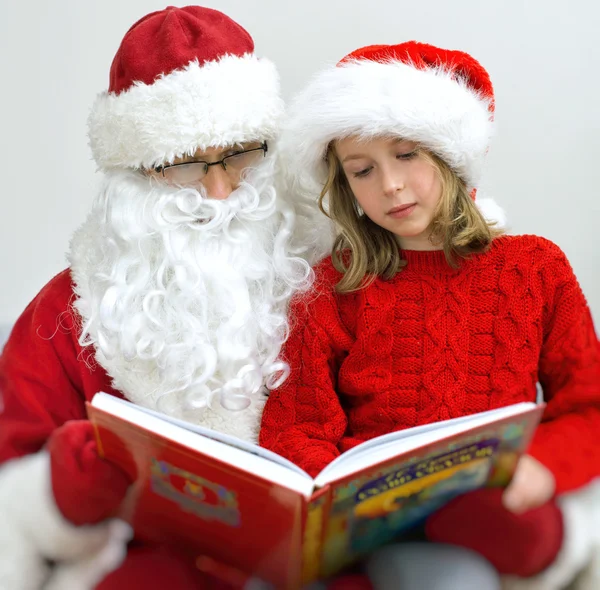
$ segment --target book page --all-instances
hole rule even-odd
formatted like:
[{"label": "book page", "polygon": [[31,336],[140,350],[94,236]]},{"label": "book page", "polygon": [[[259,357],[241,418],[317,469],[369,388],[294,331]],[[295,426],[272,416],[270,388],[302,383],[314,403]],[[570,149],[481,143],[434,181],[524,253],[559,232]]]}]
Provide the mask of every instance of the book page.
[{"label": "book page", "polygon": [[390,433],[365,442],[344,453],[330,464],[315,479],[316,488],[321,487],[332,481],[336,480],[406,452],[419,448],[437,440],[506,418],[517,415],[536,408],[536,403],[525,402],[497,409]]},{"label": "book page", "polygon": [[94,396],[91,405],[107,413],[139,426],[144,429],[189,447],[247,472],[261,477],[310,497],[314,488],[313,479],[305,472],[289,461],[272,452],[240,439],[185,422],[139,406],[105,393],[99,393]]}]

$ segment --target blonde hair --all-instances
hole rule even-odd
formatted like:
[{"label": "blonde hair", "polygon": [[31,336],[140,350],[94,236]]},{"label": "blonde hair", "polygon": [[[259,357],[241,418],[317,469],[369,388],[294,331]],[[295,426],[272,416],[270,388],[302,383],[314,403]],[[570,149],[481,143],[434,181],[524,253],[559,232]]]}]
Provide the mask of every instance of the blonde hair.
[{"label": "blonde hair", "polygon": [[[333,246],[332,261],[335,268],[344,274],[335,289],[341,293],[348,293],[369,285],[377,276],[391,280],[407,263],[401,257],[397,236],[375,223],[363,213],[353,194],[333,145],[329,145],[326,157],[328,169],[328,177],[319,198],[319,209],[334,221],[339,231]],[[465,185],[441,158],[420,147],[418,156],[425,158],[435,169],[441,181],[442,193],[433,218],[430,240],[441,245],[448,263],[453,267],[457,267],[457,259],[487,250],[493,239],[502,233],[493,223],[486,221],[470,196]],[[323,201],[327,195],[328,199],[327,207]]]}]

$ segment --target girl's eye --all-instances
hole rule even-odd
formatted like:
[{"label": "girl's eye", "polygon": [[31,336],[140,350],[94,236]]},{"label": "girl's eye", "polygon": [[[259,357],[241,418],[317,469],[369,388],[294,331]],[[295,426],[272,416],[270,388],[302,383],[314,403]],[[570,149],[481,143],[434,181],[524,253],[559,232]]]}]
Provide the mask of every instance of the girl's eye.
[{"label": "girl's eye", "polygon": [[364,177],[368,175],[372,169],[372,167],[368,167],[360,171],[353,173],[353,176],[356,178],[360,178]]},{"label": "girl's eye", "polygon": [[402,160],[409,160],[413,158],[417,155],[418,151],[417,150],[413,150],[413,151],[406,153],[401,154],[397,154],[396,158]]}]

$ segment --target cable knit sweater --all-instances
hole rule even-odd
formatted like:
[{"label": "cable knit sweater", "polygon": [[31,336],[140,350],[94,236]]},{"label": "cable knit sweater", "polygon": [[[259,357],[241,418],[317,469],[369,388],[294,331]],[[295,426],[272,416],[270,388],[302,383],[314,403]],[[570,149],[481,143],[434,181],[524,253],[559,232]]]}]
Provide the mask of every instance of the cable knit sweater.
[{"label": "cable knit sweater", "polygon": [[488,251],[462,261],[458,269],[449,267],[442,252],[402,251],[407,266],[391,280],[376,279],[370,286],[350,294],[337,294],[334,289],[341,276],[333,267],[330,257],[315,268],[316,280],[312,293],[296,299],[291,306],[292,331],[283,354],[291,367],[291,376],[279,389],[271,393],[264,411],[260,440],[262,445],[292,460],[314,476],[342,452],[366,440],[388,432],[536,399],[536,383],[540,381],[548,405],[529,452],[555,474],[558,493],[582,486],[600,474],[600,348],[587,303],[564,253],[555,244],[536,236],[504,236],[496,239]]}]

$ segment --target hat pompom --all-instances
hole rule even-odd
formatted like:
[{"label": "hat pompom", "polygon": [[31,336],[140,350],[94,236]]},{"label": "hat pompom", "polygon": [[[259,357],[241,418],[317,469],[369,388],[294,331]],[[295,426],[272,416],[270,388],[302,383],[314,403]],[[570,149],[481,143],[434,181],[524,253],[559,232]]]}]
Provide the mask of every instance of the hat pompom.
[{"label": "hat pompom", "polygon": [[505,212],[494,199],[485,197],[487,198],[476,198],[475,203],[485,219],[489,222],[495,222],[497,228],[506,228],[507,224],[507,217]]}]

